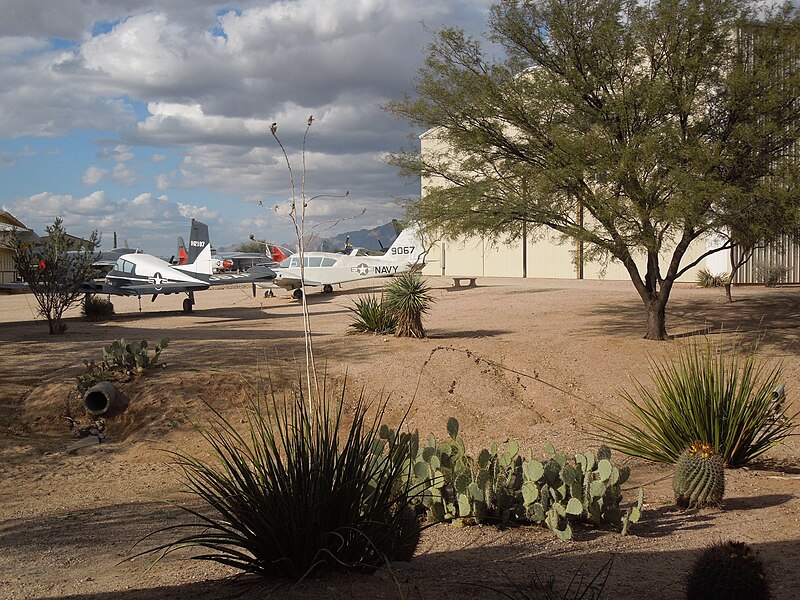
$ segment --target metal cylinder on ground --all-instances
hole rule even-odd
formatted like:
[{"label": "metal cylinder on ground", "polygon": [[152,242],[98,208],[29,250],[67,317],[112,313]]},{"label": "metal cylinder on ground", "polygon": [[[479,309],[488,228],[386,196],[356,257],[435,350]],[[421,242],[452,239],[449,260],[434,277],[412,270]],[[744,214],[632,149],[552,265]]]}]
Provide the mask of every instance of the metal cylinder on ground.
[{"label": "metal cylinder on ground", "polygon": [[94,416],[98,416],[106,413],[114,404],[116,397],[116,390],[111,382],[103,381],[88,389],[85,393],[83,399],[86,412]]}]

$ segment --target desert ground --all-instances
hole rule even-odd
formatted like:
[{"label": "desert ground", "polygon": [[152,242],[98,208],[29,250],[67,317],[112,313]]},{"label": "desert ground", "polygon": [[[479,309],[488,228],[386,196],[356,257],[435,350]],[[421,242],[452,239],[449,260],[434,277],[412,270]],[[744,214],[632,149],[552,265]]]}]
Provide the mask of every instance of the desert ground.
[{"label": "desert ground", "polygon": [[[49,336],[31,295],[0,296],[0,597],[65,599],[266,598],[386,599],[501,598],[480,584],[514,595],[514,584],[526,585],[535,574],[554,576],[562,591],[573,572],[593,573],[614,554],[604,599],[682,599],[685,576],[699,550],[713,542],[734,539],[750,543],[764,560],[774,600],[797,599],[800,580],[800,441],[796,436],[747,468],[727,471],[725,504],[720,508],[681,512],[672,504],[671,468],[615,454],[614,463],[631,465],[632,478],[624,487],[625,500],[633,503],[640,485],[645,489],[645,512],[629,536],[581,527],[572,541],[562,543],[543,527],[435,526],[425,530],[410,568],[371,574],[325,574],[294,584],[237,575],[221,565],[191,560],[191,553],[171,554],[153,565],[153,557],[132,558],[140,538],[183,517],[168,501],[192,504],[165,450],[178,449],[206,457],[207,451],[193,424],[206,420],[210,406],[233,415],[257,376],[291,377],[303,360],[302,307],[281,291],[275,298],[253,298],[246,286],[198,292],[195,313],[181,314],[179,296],[143,300],[112,298],[118,315],[109,322],[89,322],[72,308],[64,336]],[[629,282],[478,279],[478,288],[454,289],[450,278],[429,278],[436,301],[425,321],[430,337],[421,340],[345,334],[353,299],[366,288],[308,295],[317,362],[335,382],[347,378],[349,389],[389,398],[389,424],[408,410],[408,427],[443,437],[448,416],[458,417],[468,448],[475,452],[488,443],[514,440],[540,457],[548,440],[562,451],[575,452],[597,447],[594,423],[601,411],[621,411],[620,391],[633,391],[633,379],[649,385],[649,361],[672,358],[678,345],[711,339],[717,344],[757,345],[763,361],[781,362],[789,400],[798,411],[796,390],[800,389],[800,288],[734,288],[735,303],[727,304],[722,290],[677,285],[668,308],[669,342],[643,340],[643,307]],[[74,384],[85,360],[102,358],[102,347],[117,339],[158,341],[165,334],[171,341],[161,357],[164,365],[119,388],[123,407],[107,419],[104,443],[74,450],[69,419],[87,420]]]}]

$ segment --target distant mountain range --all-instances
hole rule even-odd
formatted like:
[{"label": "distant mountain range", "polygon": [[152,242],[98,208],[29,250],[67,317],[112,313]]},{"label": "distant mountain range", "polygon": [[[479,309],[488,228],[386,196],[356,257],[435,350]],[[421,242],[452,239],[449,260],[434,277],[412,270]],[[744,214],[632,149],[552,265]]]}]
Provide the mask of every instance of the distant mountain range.
[{"label": "distant mountain range", "polygon": [[330,238],[322,238],[315,243],[307,250],[320,251],[338,251],[343,250],[348,239],[350,244],[355,247],[360,247],[369,250],[379,250],[388,248],[397,236],[398,234],[396,227],[400,227],[399,223],[395,220],[392,222],[370,229],[362,229],[355,231],[346,232]]}]

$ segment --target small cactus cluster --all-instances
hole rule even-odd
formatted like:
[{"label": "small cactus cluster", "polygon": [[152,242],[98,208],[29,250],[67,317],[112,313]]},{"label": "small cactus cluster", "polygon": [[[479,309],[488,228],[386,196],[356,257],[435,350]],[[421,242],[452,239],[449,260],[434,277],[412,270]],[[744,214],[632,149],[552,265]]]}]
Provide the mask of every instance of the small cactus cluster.
[{"label": "small cactus cluster", "polygon": [[742,542],[729,541],[712,545],[701,554],[696,561],[687,581],[687,600],[766,600],[770,598],[768,584],[762,563],[751,548]]},{"label": "small cactus cluster", "polygon": [[155,365],[163,349],[167,347],[170,338],[164,337],[159,343],[152,347],[153,355],[149,353],[148,341],[126,343],[124,339],[116,340],[103,349],[103,359],[99,362],[83,360],[86,370],[78,379],[78,390],[82,393],[101,381],[105,381],[116,374],[135,375],[141,374],[144,370]]},{"label": "small cactus cluster", "polygon": [[576,455],[572,461],[548,444],[545,452],[551,457],[543,462],[534,459],[530,451],[523,457],[516,442],[510,441],[503,450],[496,443],[480,452],[476,458],[467,454],[464,442],[458,435],[459,426],[456,418],[450,418],[447,425],[449,439],[438,443],[433,435],[429,436],[424,446],[418,448],[416,459],[408,466],[409,480],[402,484],[421,491],[418,501],[429,522],[448,521],[458,525],[466,525],[482,522],[521,523],[538,523],[547,526],[562,540],[572,538],[572,522],[581,521],[598,526],[611,524],[626,534],[630,524],[639,521],[643,500],[641,489],[637,504],[626,511],[619,509],[622,496],[620,487],[629,477],[629,469],[612,466],[609,448],[602,447],[596,454],[590,451]]},{"label": "small cactus cluster", "polygon": [[694,442],[688,446],[678,458],[673,485],[676,504],[682,508],[700,508],[710,506],[720,506],[724,495],[724,459],[711,445],[705,442]]}]

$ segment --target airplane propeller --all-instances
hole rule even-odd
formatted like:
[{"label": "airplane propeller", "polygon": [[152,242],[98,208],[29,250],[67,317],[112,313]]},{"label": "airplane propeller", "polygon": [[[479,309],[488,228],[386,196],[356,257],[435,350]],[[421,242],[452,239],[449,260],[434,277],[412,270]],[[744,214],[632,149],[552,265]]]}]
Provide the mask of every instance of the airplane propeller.
[{"label": "airplane propeller", "polygon": [[256,286],[255,282],[253,282],[251,283],[253,296],[255,299],[256,295]]}]

